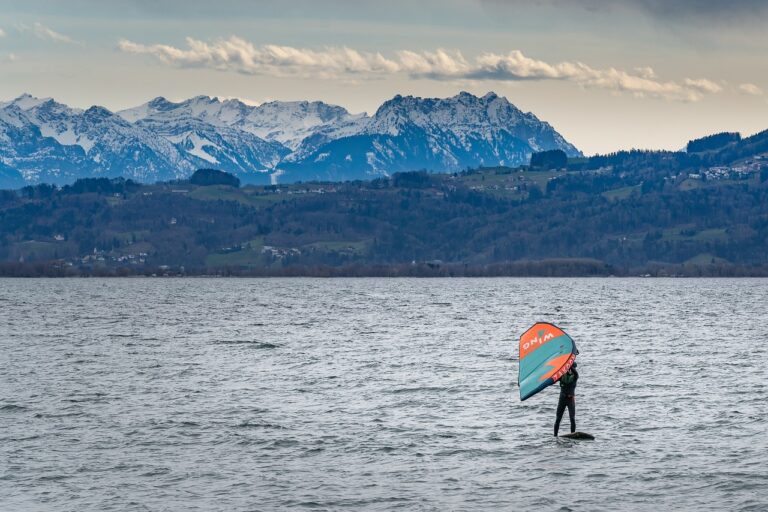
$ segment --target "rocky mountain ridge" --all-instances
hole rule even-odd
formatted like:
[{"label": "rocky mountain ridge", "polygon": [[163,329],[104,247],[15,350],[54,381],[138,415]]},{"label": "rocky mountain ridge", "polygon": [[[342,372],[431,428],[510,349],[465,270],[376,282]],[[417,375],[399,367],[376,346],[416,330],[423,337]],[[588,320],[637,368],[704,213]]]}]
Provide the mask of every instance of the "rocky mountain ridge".
[{"label": "rocky mountain ridge", "polygon": [[525,113],[493,92],[480,97],[464,92],[449,98],[423,98],[398,95],[382,104],[373,115],[350,113],[342,107],[318,101],[269,102],[254,107],[236,99],[221,100],[203,95],[177,103],[158,97],[142,105],[115,113],[97,105],[85,110],[25,94],[0,105],[0,186],[46,182],[62,184],[84,177],[125,177],[144,182],[184,178],[200,167],[213,167],[235,174],[246,183],[272,183],[288,181],[366,179],[406,170],[455,171],[469,167],[526,164],[533,152],[560,148],[572,157],[581,153],[553,128],[530,113]]}]

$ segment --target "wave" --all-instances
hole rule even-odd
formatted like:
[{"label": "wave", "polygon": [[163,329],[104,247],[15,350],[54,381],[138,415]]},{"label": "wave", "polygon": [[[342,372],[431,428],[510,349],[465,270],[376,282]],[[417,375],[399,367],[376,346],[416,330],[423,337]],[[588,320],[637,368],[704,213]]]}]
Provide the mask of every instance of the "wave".
[{"label": "wave", "polygon": [[27,410],[27,408],[23,406],[14,404],[6,404],[2,406],[0,406],[0,411],[3,412],[19,412]]},{"label": "wave", "polygon": [[218,340],[214,342],[214,344],[223,345],[246,345],[252,348],[259,349],[275,349],[280,347],[281,345],[276,344],[268,342],[262,342],[254,340]]}]

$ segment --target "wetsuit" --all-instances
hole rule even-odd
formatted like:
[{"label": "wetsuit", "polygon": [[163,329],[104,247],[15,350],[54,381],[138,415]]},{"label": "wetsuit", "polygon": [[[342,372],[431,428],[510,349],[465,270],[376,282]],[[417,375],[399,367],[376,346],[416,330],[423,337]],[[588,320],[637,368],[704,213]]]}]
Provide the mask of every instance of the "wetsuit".
[{"label": "wetsuit", "polygon": [[554,435],[557,436],[560,424],[565,408],[568,408],[570,423],[570,430],[572,434],[576,430],[575,415],[575,390],[578,378],[578,372],[572,368],[559,380],[561,389],[557,409],[556,421],[554,427]]}]

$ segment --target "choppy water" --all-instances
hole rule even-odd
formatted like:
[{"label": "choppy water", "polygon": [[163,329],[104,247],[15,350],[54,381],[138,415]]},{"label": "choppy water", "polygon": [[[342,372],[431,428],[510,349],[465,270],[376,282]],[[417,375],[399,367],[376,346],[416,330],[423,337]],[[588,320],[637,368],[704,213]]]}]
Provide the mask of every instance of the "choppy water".
[{"label": "choppy water", "polygon": [[[0,280],[0,510],[499,510],[768,510],[768,373],[764,365],[768,355],[767,280],[518,279],[446,280],[356,280],[93,279],[87,280]],[[549,320],[567,329],[580,346],[577,427],[598,436],[595,442],[557,440],[551,434],[558,391],[553,387],[522,404],[517,397],[517,336],[536,320]]]}]

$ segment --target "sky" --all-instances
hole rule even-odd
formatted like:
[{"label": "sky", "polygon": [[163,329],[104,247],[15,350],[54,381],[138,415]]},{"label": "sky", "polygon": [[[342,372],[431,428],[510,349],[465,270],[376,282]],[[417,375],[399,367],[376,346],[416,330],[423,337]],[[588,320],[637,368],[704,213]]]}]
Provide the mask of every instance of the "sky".
[{"label": "sky", "polygon": [[397,94],[442,98],[466,91],[480,95],[493,91],[547,122],[587,155],[626,149],[681,149],[689,139],[721,131],[739,131],[745,136],[768,128],[768,38],[763,34],[768,20],[768,2],[761,0],[459,0],[204,0],[91,0],[0,2],[0,102],[27,93],[83,108],[96,104],[115,110],[132,107],[160,96],[176,101],[199,95],[241,99],[254,104],[272,100],[320,100],[343,106],[352,112],[374,112],[381,103]]}]

